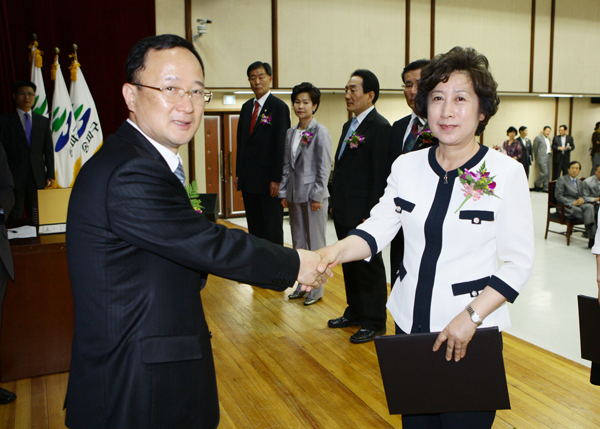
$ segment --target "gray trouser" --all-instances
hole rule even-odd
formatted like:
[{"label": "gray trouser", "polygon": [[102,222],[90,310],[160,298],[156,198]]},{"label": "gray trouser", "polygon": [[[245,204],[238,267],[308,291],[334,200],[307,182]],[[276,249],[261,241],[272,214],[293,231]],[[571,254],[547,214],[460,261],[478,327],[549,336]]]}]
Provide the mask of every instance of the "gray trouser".
[{"label": "gray trouser", "polygon": [[[292,237],[292,242],[294,249],[298,249],[317,250],[326,246],[325,234],[328,208],[328,198],[324,198],[320,210],[316,211],[311,210],[311,202],[303,203],[295,203],[289,202],[289,214]],[[321,298],[324,293],[324,286],[317,289],[313,289],[308,295],[309,298],[316,299]],[[296,289],[298,291],[301,285],[299,283]]]},{"label": "gray trouser", "polygon": [[537,162],[539,166],[540,174],[538,178],[535,182],[535,188],[541,188],[546,191],[548,190],[548,184],[550,175],[551,167],[551,155],[546,153],[545,157],[538,157]]}]

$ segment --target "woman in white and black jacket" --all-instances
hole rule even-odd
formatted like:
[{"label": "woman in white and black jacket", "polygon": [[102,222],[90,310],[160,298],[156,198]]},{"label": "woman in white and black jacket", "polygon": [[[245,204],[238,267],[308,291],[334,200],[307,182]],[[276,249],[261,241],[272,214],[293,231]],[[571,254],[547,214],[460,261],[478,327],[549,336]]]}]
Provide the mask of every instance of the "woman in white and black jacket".
[{"label": "woman in white and black jacket", "polygon": [[[373,209],[369,218],[345,239],[319,252],[333,264],[368,258],[385,248],[402,226],[405,236],[404,259],[399,269],[399,276],[386,304],[397,325],[397,333],[440,332],[434,347],[436,352],[444,341],[448,341],[446,359],[460,360],[466,353],[467,347],[478,326],[497,326],[501,330],[511,326],[506,302],[513,302],[531,275],[534,257],[533,222],[528,185],[524,169],[517,161],[479,144],[476,140],[498,108],[497,85],[489,71],[487,59],[472,49],[457,48],[438,56],[423,70],[416,101],[419,116],[426,118],[440,145],[403,155],[394,162],[384,195]],[[468,412],[431,415],[403,416],[403,428],[491,428],[496,412]],[[504,262],[499,268],[497,258]]]}]

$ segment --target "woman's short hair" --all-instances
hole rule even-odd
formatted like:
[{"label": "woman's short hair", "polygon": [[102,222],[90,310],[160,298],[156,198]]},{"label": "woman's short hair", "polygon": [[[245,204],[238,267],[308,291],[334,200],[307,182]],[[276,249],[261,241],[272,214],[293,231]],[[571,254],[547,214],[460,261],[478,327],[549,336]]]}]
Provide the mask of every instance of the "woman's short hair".
[{"label": "woman's short hair", "polygon": [[308,93],[309,96],[313,104],[314,108],[313,115],[317,110],[320,103],[320,98],[321,94],[320,90],[309,82],[304,82],[295,86],[293,89],[291,97],[292,104],[294,104],[297,97],[300,93]]},{"label": "woman's short hair", "polygon": [[447,82],[453,72],[465,73],[471,80],[479,101],[479,112],[484,115],[484,119],[480,121],[475,134],[480,135],[484,130],[491,117],[497,112],[500,101],[497,92],[497,84],[489,70],[489,63],[486,57],[472,48],[465,48],[457,46],[446,53],[438,55],[423,69],[415,102],[418,115],[423,118],[427,118],[428,102],[429,93],[441,82]]},{"label": "woman's short hair", "polygon": [[517,129],[515,127],[511,126],[507,129],[507,136],[512,132],[516,133],[515,134],[516,136],[517,132]]}]

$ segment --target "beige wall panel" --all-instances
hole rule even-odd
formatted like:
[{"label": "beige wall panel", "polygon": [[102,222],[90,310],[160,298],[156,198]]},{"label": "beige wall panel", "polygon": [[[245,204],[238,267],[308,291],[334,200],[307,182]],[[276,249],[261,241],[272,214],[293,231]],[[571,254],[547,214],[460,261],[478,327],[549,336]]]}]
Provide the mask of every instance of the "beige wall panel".
[{"label": "beige wall panel", "polygon": [[550,53],[551,5],[551,0],[536,0],[535,32],[534,39],[533,83],[533,92],[544,93],[548,92],[549,75]]},{"label": "beige wall panel", "polygon": [[155,10],[156,34],[174,34],[185,37],[185,15],[184,2],[180,0],[155,0]]},{"label": "beige wall panel", "polygon": [[396,0],[374,0],[366,2],[361,0],[306,0],[301,2],[293,0],[279,0],[278,5],[278,21],[279,65],[280,71],[279,86],[290,88],[304,81],[309,81],[321,88],[342,88],[347,83],[350,73],[358,68],[367,68],[374,72],[379,79],[381,88],[398,89],[402,85],[400,72],[404,66],[405,48],[405,2]]},{"label": "beige wall panel", "polygon": [[595,50],[600,44],[600,33],[599,29],[600,17],[600,1],[594,0],[556,0],[553,73],[553,84],[552,89],[554,93],[600,94],[600,82],[598,78],[600,66],[600,59]]},{"label": "beige wall panel", "polygon": [[[528,137],[533,142],[536,136],[541,134],[543,127],[548,125],[554,128],[555,103],[554,98],[528,97],[512,96],[501,96],[501,101],[498,112],[489,122],[484,133],[484,144],[487,146],[502,145],[504,141],[508,139],[506,131],[511,125],[518,129],[522,125],[528,127]],[[534,161],[534,165],[530,169],[529,181],[531,188],[539,174],[539,169]]]},{"label": "beige wall panel", "polygon": [[592,104],[590,98],[575,98],[573,104],[573,119],[571,129],[567,132],[574,137],[575,149],[571,156],[571,160],[577,160],[582,164],[581,177],[590,177],[592,164],[589,150],[591,146],[591,137],[594,131],[595,124],[600,121],[600,104]]},{"label": "beige wall panel", "polygon": [[506,0],[502,1],[492,0],[436,0],[435,33],[435,54],[446,52],[455,46],[472,47],[488,57],[492,72],[499,85],[499,91],[522,92],[529,92],[529,68],[515,68],[516,64],[530,64],[530,53],[531,3],[520,0]]},{"label": "beige wall panel", "polygon": [[246,72],[248,65],[257,60],[272,63],[271,10],[271,2],[267,0],[194,0],[192,6],[192,28],[195,35],[197,25],[196,19],[210,19],[213,23],[208,25],[208,33],[196,39],[194,44],[204,61],[206,72],[206,86],[211,87],[232,87],[249,88]]},{"label": "beige wall panel", "polygon": [[411,0],[410,7],[411,16],[410,33],[410,61],[412,61],[423,58],[430,58],[431,24],[431,0]]}]

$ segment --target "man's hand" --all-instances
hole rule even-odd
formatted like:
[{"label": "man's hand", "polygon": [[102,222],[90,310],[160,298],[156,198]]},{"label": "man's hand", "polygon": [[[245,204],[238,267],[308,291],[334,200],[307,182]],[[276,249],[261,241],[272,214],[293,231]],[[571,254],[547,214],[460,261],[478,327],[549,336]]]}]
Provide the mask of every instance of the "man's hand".
[{"label": "man's hand", "polygon": [[575,202],[574,200],[573,205],[578,206],[579,206],[585,203],[585,201],[582,197],[578,198]]},{"label": "man's hand", "polygon": [[57,188],[55,180],[51,179],[47,179],[46,182],[46,188]]},{"label": "man's hand", "polygon": [[270,182],[270,196],[274,198],[278,196],[279,194],[279,192],[280,182]]},{"label": "man's hand", "polygon": [[237,177],[233,179],[234,187],[235,185],[236,190],[238,190],[238,179]]},{"label": "man's hand", "polygon": [[314,288],[318,288],[324,285],[327,281],[327,276],[332,277],[333,275],[332,271],[326,265],[321,263],[321,256],[314,252],[302,249],[297,249],[300,255],[301,259],[300,269],[298,275],[298,282],[302,285],[301,290],[304,292],[309,292]]},{"label": "man's hand", "polygon": [[287,199],[283,198],[282,200],[281,198],[281,203],[282,207],[287,208],[288,208],[288,204],[289,206]]},{"label": "man's hand", "polygon": [[321,209],[322,205],[322,203],[314,201],[312,201],[311,206],[311,210],[314,211],[319,211]]}]

